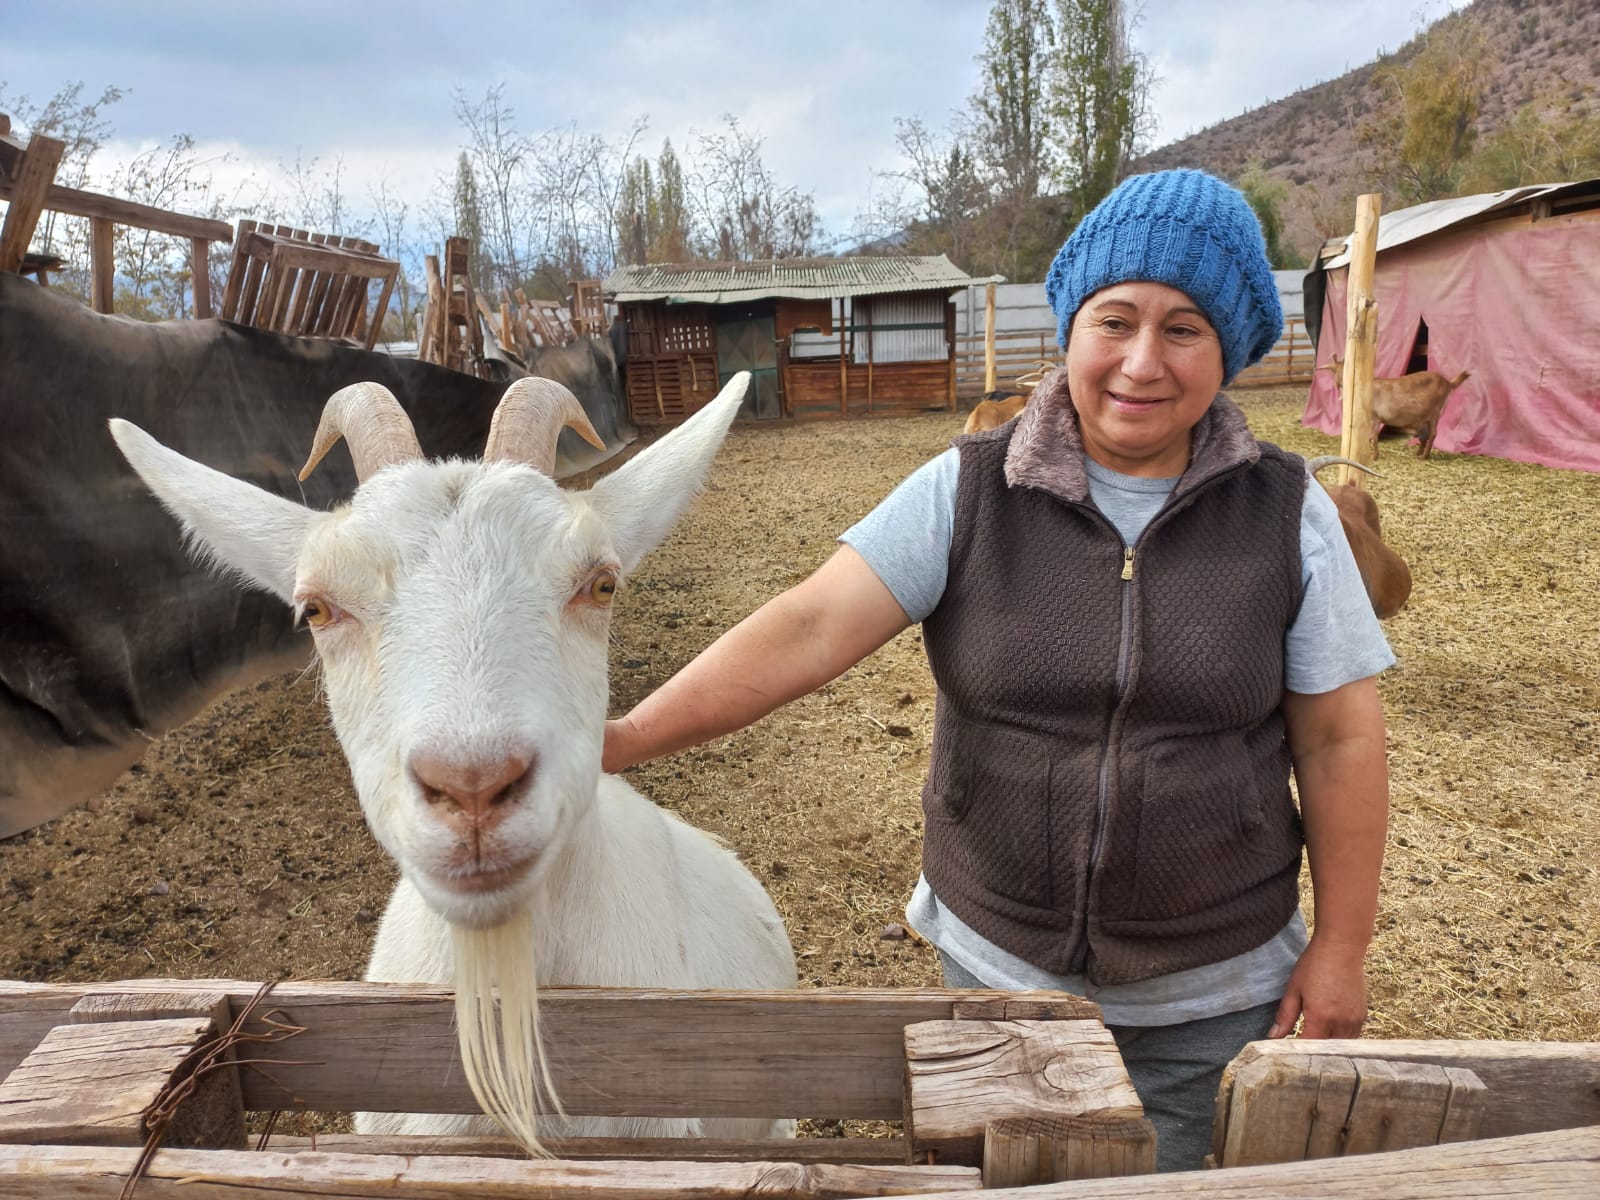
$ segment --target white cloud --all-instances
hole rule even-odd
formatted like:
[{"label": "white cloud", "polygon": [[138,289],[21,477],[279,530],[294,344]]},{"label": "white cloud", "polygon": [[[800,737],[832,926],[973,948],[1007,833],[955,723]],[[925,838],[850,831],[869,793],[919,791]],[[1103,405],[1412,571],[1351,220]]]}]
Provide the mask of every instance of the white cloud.
[{"label": "white cloud", "polygon": [[[502,1],[447,6],[410,0],[332,4],[285,0],[267,9],[215,0],[210,3],[58,0],[47,4],[8,6],[0,69],[5,94],[41,102],[75,79],[92,95],[105,85],[124,87],[129,95],[106,110],[121,148],[166,141],[179,132],[234,153],[228,177],[275,176],[281,164],[315,159],[326,169],[338,160],[350,195],[363,196],[383,179],[418,208],[452,167],[465,136],[454,114],[454,91],[475,103],[497,82],[525,134],[570,126],[616,140],[642,115],[650,119],[640,150],[653,155],[668,136],[683,156],[729,112],[762,141],[765,163],[781,183],[811,192],[830,231],[843,233],[868,200],[873,171],[896,167],[895,117],[919,116],[938,129],[975,89],[988,5],[984,0],[938,0],[885,4],[822,0],[778,9],[731,0],[682,0],[671,6],[628,0],[600,6]],[[1422,24],[1465,0],[1421,0],[1421,9],[1379,0],[1238,0],[1222,4],[1148,0],[1134,39],[1156,66],[1160,141],[1169,140],[1369,61],[1382,49],[1396,49]]]}]

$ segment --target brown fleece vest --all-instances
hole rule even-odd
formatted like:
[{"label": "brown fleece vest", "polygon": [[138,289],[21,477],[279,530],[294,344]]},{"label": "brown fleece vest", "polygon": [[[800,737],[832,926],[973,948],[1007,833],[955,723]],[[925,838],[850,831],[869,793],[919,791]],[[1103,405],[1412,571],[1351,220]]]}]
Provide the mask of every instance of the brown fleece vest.
[{"label": "brown fleece vest", "polygon": [[1262,944],[1283,927],[1297,904],[1302,831],[1289,789],[1290,762],[1282,714],[1284,637],[1301,600],[1300,524],[1306,477],[1303,460],[1252,438],[1240,410],[1220,395],[1195,430],[1189,469],[1126,559],[1120,536],[1089,500],[1080,439],[1061,371],[1041,385],[1015,425],[960,439],[960,471],[948,584],[923,633],[938,689],[932,760],[925,790],[924,873],[940,899],[963,922],[1003,949],[1056,974],[1084,972],[1097,984],[1128,983],[1226,959]]}]

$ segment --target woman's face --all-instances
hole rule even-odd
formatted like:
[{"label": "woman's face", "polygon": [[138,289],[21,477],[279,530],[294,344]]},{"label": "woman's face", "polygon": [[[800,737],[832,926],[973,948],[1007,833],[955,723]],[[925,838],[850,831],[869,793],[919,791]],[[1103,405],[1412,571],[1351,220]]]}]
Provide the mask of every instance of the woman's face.
[{"label": "woman's face", "polygon": [[1085,451],[1097,463],[1124,474],[1155,478],[1179,476],[1188,464],[1191,429],[1208,409],[1223,380],[1221,343],[1206,317],[1183,292],[1164,284],[1141,281],[1115,284],[1092,294],[1075,315],[1069,335],[1066,367],[1071,398],[1079,419]]}]

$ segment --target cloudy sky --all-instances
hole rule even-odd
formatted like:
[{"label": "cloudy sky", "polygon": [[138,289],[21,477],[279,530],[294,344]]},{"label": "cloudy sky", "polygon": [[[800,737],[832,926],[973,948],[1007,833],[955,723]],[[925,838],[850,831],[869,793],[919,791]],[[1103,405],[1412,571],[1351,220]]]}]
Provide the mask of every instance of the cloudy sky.
[{"label": "cloudy sky", "polygon": [[[378,182],[419,208],[450,173],[465,137],[451,104],[456,88],[475,101],[497,83],[523,134],[569,127],[620,139],[637,118],[649,119],[640,148],[653,156],[666,136],[681,153],[730,113],[763,141],[763,157],[778,182],[811,192],[829,233],[841,234],[867,205],[875,173],[896,169],[895,118],[918,116],[938,130],[974,90],[989,0],[819,0],[779,6],[735,0],[594,3],[286,0],[249,5],[181,0],[0,0],[0,100],[43,102],[68,83],[82,81],[86,96],[115,85],[127,94],[105,112],[115,132],[108,159],[188,133],[206,155],[229,153],[232,171],[269,178],[297,160],[323,171],[337,163],[349,195],[367,196]],[[1147,0],[1133,40],[1154,62],[1159,145],[1367,62],[1466,0]]]}]

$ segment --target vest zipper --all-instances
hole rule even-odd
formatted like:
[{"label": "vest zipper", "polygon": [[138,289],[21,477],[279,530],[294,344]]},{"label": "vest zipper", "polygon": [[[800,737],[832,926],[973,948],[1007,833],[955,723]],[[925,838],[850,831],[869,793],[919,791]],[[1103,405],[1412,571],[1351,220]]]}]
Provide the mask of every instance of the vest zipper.
[{"label": "vest zipper", "polygon": [[[1115,703],[1110,717],[1097,780],[1095,815],[1085,883],[1086,921],[1096,866],[1103,850],[1113,766],[1123,713],[1127,702],[1133,639],[1133,588],[1125,585],[1121,590],[1121,617],[1114,692]],[[1087,974],[1089,939],[1086,927],[1083,938],[1072,957],[1071,974]],[[1133,581],[1134,548],[1125,546],[1123,565],[1119,578],[1127,584]]]}]

